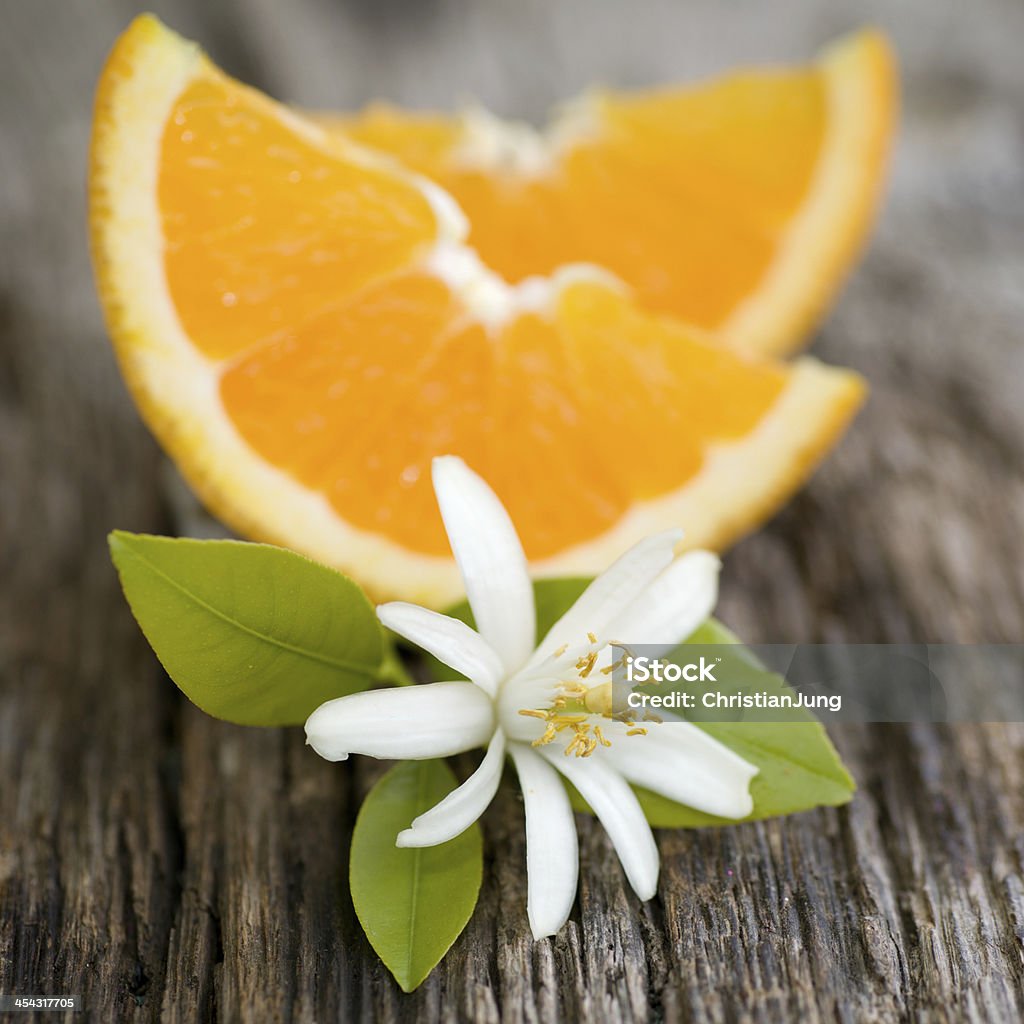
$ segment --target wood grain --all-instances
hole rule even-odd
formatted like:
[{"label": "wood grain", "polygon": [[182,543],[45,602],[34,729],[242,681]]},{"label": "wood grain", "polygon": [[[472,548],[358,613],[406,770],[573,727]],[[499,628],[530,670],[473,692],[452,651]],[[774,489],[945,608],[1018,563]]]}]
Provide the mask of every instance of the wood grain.
[{"label": "wood grain", "polygon": [[[0,42],[0,678],[0,992],[81,993],[94,1021],[769,1021],[1024,1020],[1024,732],[1021,726],[845,727],[834,736],[861,786],[850,807],[729,829],[659,834],[664,876],[658,899],[642,905],[629,893],[604,833],[581,818],[582,884],[571,922],[557,938],[533,944],[526,925],[522,805],[508,782],[484,819],[488,861],[479,911],[444,963],[416,994],[403,996],[369,949],[346,897],[347,848],[357,805],[382,765],[330,766],[304,750],[300,731],[252,731],[211,722],[183,701],[159,670],[121,600],[104,544],[108,528],[173,530],[159,454],[130,407],[116,373],[93,296],[84,225],[84,172],[91,90],[105,50],[136,6],[40,0],[6,6]],[[1019,117],[1024,105],[1024,9],[1010,0],[961,5],[811,2],[632,5],[457,3],[187,0],[155,6],[174,28],[200,39],[229,70],[306,105],[352,105],[378,94],[423,106],[475,92],[502,112],[529,115],[596,78],[628,84],[681,78],[739,60],[799,57],[842,28],[875,19],[895,34],[907,80],[904,124],[888,208],[871,252],[819,337],[817,354],[866,373],[874,396],[847,441],[802,495],[762,532],[739,545],[727,559],[721,616],[749,640],[1020,641],[1024,622],[1024,383],[1024,168]]]}]

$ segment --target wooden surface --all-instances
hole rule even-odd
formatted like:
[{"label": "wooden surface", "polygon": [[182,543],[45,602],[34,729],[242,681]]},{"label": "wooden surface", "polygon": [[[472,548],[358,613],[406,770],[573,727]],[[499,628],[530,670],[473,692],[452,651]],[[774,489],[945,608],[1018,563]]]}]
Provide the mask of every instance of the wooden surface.
[{"label": "wooden surface", "polygon": [[[0,40],[0,992],[82,993],[94,1021],[469,1021],[1024,1020],[1024,730],[1019,726],[843,728],[835,737],[862,788],[849,808],[717,831],[660,833],[664,879],[658,899],[642,906],[630,895],[602,830],[581,819],[582,887],[570,924],[556,939],[533,944],[526,925],[521,804],[508,781],[484,821],[488,860],[479,912],[442,966],[416,994],[403,997],[367,946],[346,897],[346,852],[355,811],[379,764],[328,765],[304,749],[301,731],[254,731],[214,723],[185,703],[159,670],[120,598],[103,539],[109,527],[171,531],[159,454],[132,410],[115,370],[92,292],[84,226],[84,169],[91,90],[106,48],[137,8],[132,2],[9,1]],[[185,0],[155,6],[174,28],[200,39],[228,69],[286,98],[312,105],[354,105],[376,94],[427,106],[477,94],[503,112],[528,115],[595,78],[626,85],[685,77],[739,60],[801,57],[832,34],[872,18],[894,32],[906,73],[905,119],[888,208],[870,254],[818,339],[817,353],[865,372],[874,398],[837,455],[781,516],[727,558],[721,616],[749,640],[1022,640],[1024,594],[1020,550],[1024,527],[1024,139],[1023,8],[1014,0],[970,4],[758,2],[659,4],[380,2]]]}]

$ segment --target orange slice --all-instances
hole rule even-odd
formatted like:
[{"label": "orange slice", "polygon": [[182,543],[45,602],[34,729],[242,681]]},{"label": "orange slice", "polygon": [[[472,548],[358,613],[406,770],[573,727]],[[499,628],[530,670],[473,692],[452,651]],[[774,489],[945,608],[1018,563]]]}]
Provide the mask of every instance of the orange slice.
[{"label": "orange slice", "polygon": [[841,432],[863,396],[860,378],[804,359],[788,367],[731,353],[696,330],[638,308],[627,287],[595,266],[569,266],[510,285],[487,268],[464,242],[468,226],[450,196],[391,161],[327,132],[221,73],[198,50],[150,17],[142,17],[118,41],[101,79],[96,103],[90,187],[91,230],[99,290],[125,378],[145,419],[204,502],[242,534],[295,548],[349,572],[379,598],[402,597],[440,606],[460,590],[428,479],[432,456],[458,453],[490,482],[509,507],[537,573],[594,573],[641,536],[667,525],[683,525],[688,545],[724,545],[767,515],[796,488]]},{"label": "orange slice", "polygon": [[895,73],[892,53],[882,34],[868,30],[838,42],[808,67],[744,71],[694,86],[632,94],[592,92],[565,107],[542,134],[523,124],[502,122],[485,111],[473,109],[461,116],[414,113],[379,104],[352,118],[329,116],[321,120],[330,129],[391,154],[447,189],[465,211],[471,227],[468,239],[491,269],[512,282],[575,261],[594,262],[629,282],[641,304],[709,330],[737,349],[763,354],[790,353],[804,340],[853,263],[869,228],[880,190],[895,113]]}]

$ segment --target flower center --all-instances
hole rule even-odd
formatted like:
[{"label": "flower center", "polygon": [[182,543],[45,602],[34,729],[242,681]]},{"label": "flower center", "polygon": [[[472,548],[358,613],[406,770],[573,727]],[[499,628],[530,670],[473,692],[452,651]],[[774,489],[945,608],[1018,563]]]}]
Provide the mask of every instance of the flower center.
[{"label": "flower center", "polygon": [[[593,632],[587,634],[589,645],[575,662],[573,676],[558,681],[550,708],[525,708],[518,711],[518,715],[539,719],[545,723],[544,733],[531,742],[534,747],[550,744],[564,734],[567,741],[564,751],[566,756],[589,757],[601,746],[609,747],[613,744],[605,735],[599,720],[620,722],[627,727],[626,736],[647,735],[647,728],[639,725],[631,711],[615,711],[616,685],[611,678],[596,683],[593,677],[595,670],[601,675],[609,676],[623,663],[621,658],[600,669],[596,667],[601,652],[605,647],[624,646],[614,641],[601,645]],[[660,723],[662,719],[645,712],[643,722]],[[569,647],[567,643],[553,653],[555,658],[561,657]]]}]

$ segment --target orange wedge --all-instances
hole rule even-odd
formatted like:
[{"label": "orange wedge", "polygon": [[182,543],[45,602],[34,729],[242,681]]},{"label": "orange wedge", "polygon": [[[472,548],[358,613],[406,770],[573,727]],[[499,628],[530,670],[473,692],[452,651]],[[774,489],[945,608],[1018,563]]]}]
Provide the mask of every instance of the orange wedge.
[{"label": "orange wedge", "polygon": [[511,282],[573,262],[592,262],[613,272],[632,287],[640,304],[709,330],[737,349],[760,354],[783,354],[799,347],[850,269],[874,217],[895,114],[895,73],[892,52],[882,34],[868,29],[838,42],[807,67],[743,71],[690,87],[629,94],[592,92],[566,106],[542,133],[525,124],[503,122],[479,108],[458,116],[413,113],[378,104],[356,117],[325,116],[325,126],[394,156],[444,187],[463,208],[471,225],[468,240],[487,266]]},{"label": "orange wedge", "polygon": [[772,512],[797,487],[840,434],[863,396],[859,377],[805,359],[788,366],[732,353],[695,329],[642,309],[619,279],[593,266],[569,266],[510,285],[485,265],[464,241],[469,228],[454,201],[436,186],[226,77],[195,47],[147,16],[137,20],[118,41],[100,81],[96,104],[90,184],[91,231],[100,294],[125,378],[146,421],[209,508],[244,535],[289,546],[349,572],[379,598],[401,597],[441,606],[460,592],[429,481],[430,458],[441,453],[459,454],[490,482],[507,505],[537,573],[594,573],[641,536],[668,525],[683,525],[687,544],[722,546]]}]

